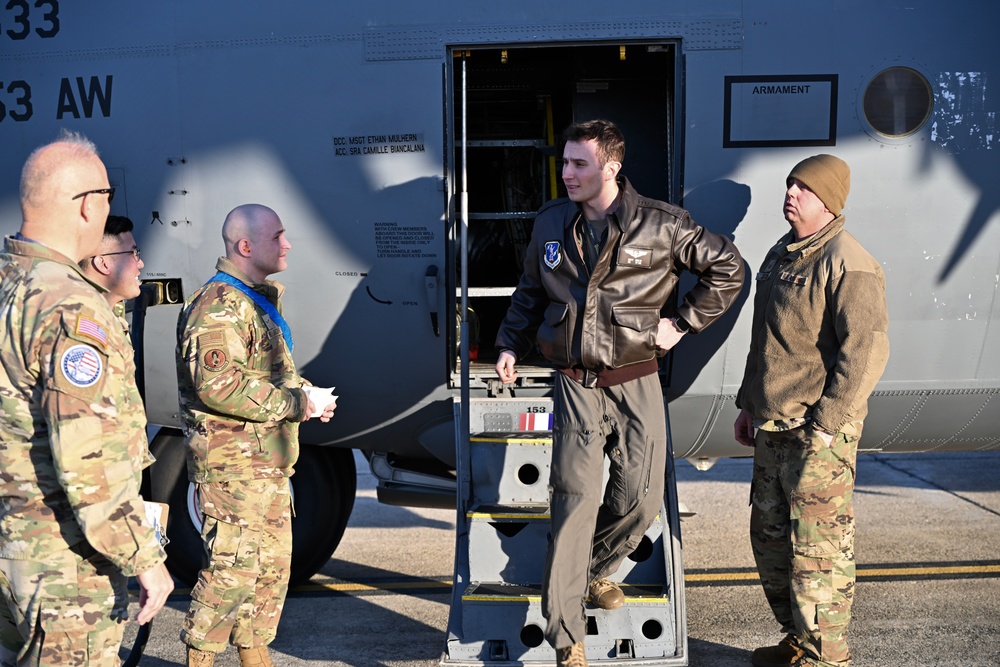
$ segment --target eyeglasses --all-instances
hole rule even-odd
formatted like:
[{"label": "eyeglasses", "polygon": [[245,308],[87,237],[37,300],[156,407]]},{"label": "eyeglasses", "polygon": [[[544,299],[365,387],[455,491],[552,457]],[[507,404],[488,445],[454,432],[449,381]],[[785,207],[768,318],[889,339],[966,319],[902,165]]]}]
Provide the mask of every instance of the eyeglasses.
[{"label": "eyeglasses", "polygon": [[83,192],[71,198],[74,200],[84,197],[90,194],[107,194],[109,204],[113,201],[115,193],[116,188],[112,187],[108,187],[110,188],[97,189]]},{"label": "eyeglasses", "polygon": [[109,253],[103,253],[97,256],[107,256],[127,254],[132,254],[135,260],[140,261],[141,255],[139,248],[134,248],[134,249]]}]

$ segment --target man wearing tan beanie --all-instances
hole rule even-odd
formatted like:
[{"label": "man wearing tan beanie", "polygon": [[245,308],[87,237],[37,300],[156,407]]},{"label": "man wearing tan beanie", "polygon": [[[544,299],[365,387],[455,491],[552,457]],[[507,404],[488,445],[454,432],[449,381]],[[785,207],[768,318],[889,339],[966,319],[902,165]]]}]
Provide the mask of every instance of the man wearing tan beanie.
[{"label": "man wearing tan beanie", "polygon": [[752,658],[753,667],[845,667],[851,662],[846,636],[855,584],[853,495],[857,447],[870,396],[888,361],[887,314],[884,276],[880,265],[844,227],[842,211],[850,189],[850,169],[844,161],[832,155],[816,155],[799,162],[787,176],[783,211],[791,229],[768,253],[757,275],[751,346],[736,405],[742,410],[734,425],[738,442],[755,449],[750,537],[764,592],[785,637],[777,645],[755,649]]}]

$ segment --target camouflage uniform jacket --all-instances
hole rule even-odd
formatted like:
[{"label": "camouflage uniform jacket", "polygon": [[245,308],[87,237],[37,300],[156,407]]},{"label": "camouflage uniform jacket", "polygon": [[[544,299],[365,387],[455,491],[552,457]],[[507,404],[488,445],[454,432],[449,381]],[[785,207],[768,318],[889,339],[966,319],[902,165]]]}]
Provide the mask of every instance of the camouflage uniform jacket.
[{"label": "camouflage uniform jacket", "polygon": [[836,433],[848,425],[861,422],[867,414],[867,401],[887,364],[889,352],[885,278],[881,266],[843,226],[846,218],[839,216],[818,233],[796,242],[790,232],[781,238],[765,258],[756,279],[751,345],[741,386],[737,396],[737,406],[749,412],[758,421],[810,420],[827,432]]},{"label": "camouflage uniform jacket", "polygon": [[[210,282],[197,290],[187,301],[179,316],[177,358],[180,403],[188,449],[188,468],[190,481],[202,483],[285,476],[290,476],[299,453],[298,426],[306,413],[308,401],[290,352],[279,327],[247,296],[235,287],[219,282]],[[226,258],[220,258],[216,268],[238,279],[266,297],[279,309],[283,286],[273,281],[256,284]]]},{"label": "camouflage uniform jacket", "polygon": [[[135,350],[131,339],[129,322],[126,316],[125,302],[119,302],[111,308],[123,333],[124,346],[123,351],[132,365],[134,378],[135,372],[134,362]],[[132,410],[136,411],[132,418],[133,420],[141,416],[145,424],[145,410],[143,401],[136,382],[130,382],[130,399],[127,405]],[[141,467],[144,469],[152,465],[156,460],[152,455],[147,446],[142,446],[143,463]],[[103,290],[102,286],[97,287]]]},{"label": "camouflage uniform jacket", "polygon": [[145,432],[146,420],[134,381],[134,361],[119,324],[98,288],[83,277],[75,263],[58,252],[30,241],[7,238],[0,259],[0,303],[3,339],[0,354],[0,558],[44,560],[49,553],[86,543],[109,559],[124,575],[133,576],[164,562],[166,555],[155,539],[139,493],[142,468],[150,462]]}]

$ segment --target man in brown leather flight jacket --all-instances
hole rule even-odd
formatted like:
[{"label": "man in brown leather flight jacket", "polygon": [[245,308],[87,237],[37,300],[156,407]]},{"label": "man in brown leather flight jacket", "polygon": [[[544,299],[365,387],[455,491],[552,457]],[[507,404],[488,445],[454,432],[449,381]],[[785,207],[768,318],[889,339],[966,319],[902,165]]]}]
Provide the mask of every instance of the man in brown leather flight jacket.
[{"label": "man in brown leather flight jacket", "polygon": [[[621,588],[609,578],[638,544],[662,505],[667,444],[662,390],[657,376],[658,360],[689,331],[698,333],[720,317],[739,295],[744,277],[743,259],[730,241],[695,224],[684,209],[640,196],[620,172],[625,140],[615,124],[599,119],[570,126],[565,133],[562,175],[569,197],[547,203],[538,212],[525,258],[523,274],[496,339],[500,353],[495,372],[505,384],[516,381],[515,364],[537,345],[544,357],[558,367],[554,392],[553,458],[550,475],[552,533],[543,582],[543,609],[547,622],[546,638],[557,650],[558,665],[586,665],[584,596],[600,608],[613,609],[625,603]],[[699,275],[699,281],[685,296],[671,319],[660,316],[685,269]],[[609,455],[611,479],[606,494],[601,482],[605,454]]]}]

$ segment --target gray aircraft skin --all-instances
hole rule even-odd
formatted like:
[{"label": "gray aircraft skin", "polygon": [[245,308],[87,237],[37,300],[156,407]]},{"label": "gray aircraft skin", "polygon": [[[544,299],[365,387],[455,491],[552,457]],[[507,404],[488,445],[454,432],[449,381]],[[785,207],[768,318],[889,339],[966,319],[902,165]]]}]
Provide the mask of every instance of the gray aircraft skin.
[{"label": "gray aircraft skin", "polygon": [[[751,278],[769,247],[789,228],[781,215],[786,176],[795,162],[817,153],[836,153],[853,168],[846,226],[884,266],[890,315],[891,359],[870,403],[862,450],[890,452],[997,448],[1000,444],[1000,341],[999,98],[1000,52],[994,37],[1000,6],[971,0],[893,2],[747,3],[742,0],[645,0],[627,3],[583,1],[564,7],[528,0],[488,3],[443,0],[293,3],[173,0],[169,2],[10,0],[0,10],[0,219],[4,233],[17,231],[19,169],[29,152],[67,127],[97,143],[117,192],[111,211],[132,218],[145,265],[141,279],[159,291],[144,320],[145,393],[150,423],[162,427],[154,441],[153,493],[182,503],[183,450],[178,432],[174,345],[179,302],[214,274],[223,217],[237,204],[259,202],[279,212],[292,245],[288,270],[275,277],[288,287],[283,307],[295,336],[295,356],[303,376],[341,396],[333,421],[303,428],[304,459],[296,473],[297,510],[319,516],[295,552],[327,558],[350,514],[355,486],[350,448],[366,452],[387,502],[437,503],[454,493],[457,400],[501,394],[493,373],[495,332],[516,283],[534,209],[560,194],[558,135],[571,121],[606,116],[621,125],[629,143],[623,169],[640,193],[683,205],[705,227],[732,237],[746,260]],[[708,331],[686,338],[661,366],[675,457],[701,461],[749,454],[733,439],[734,403],[750,342],[752,278],[734,308]],[[547,396],[552,371],[538,360],[525,359],[515,396]]]}]

